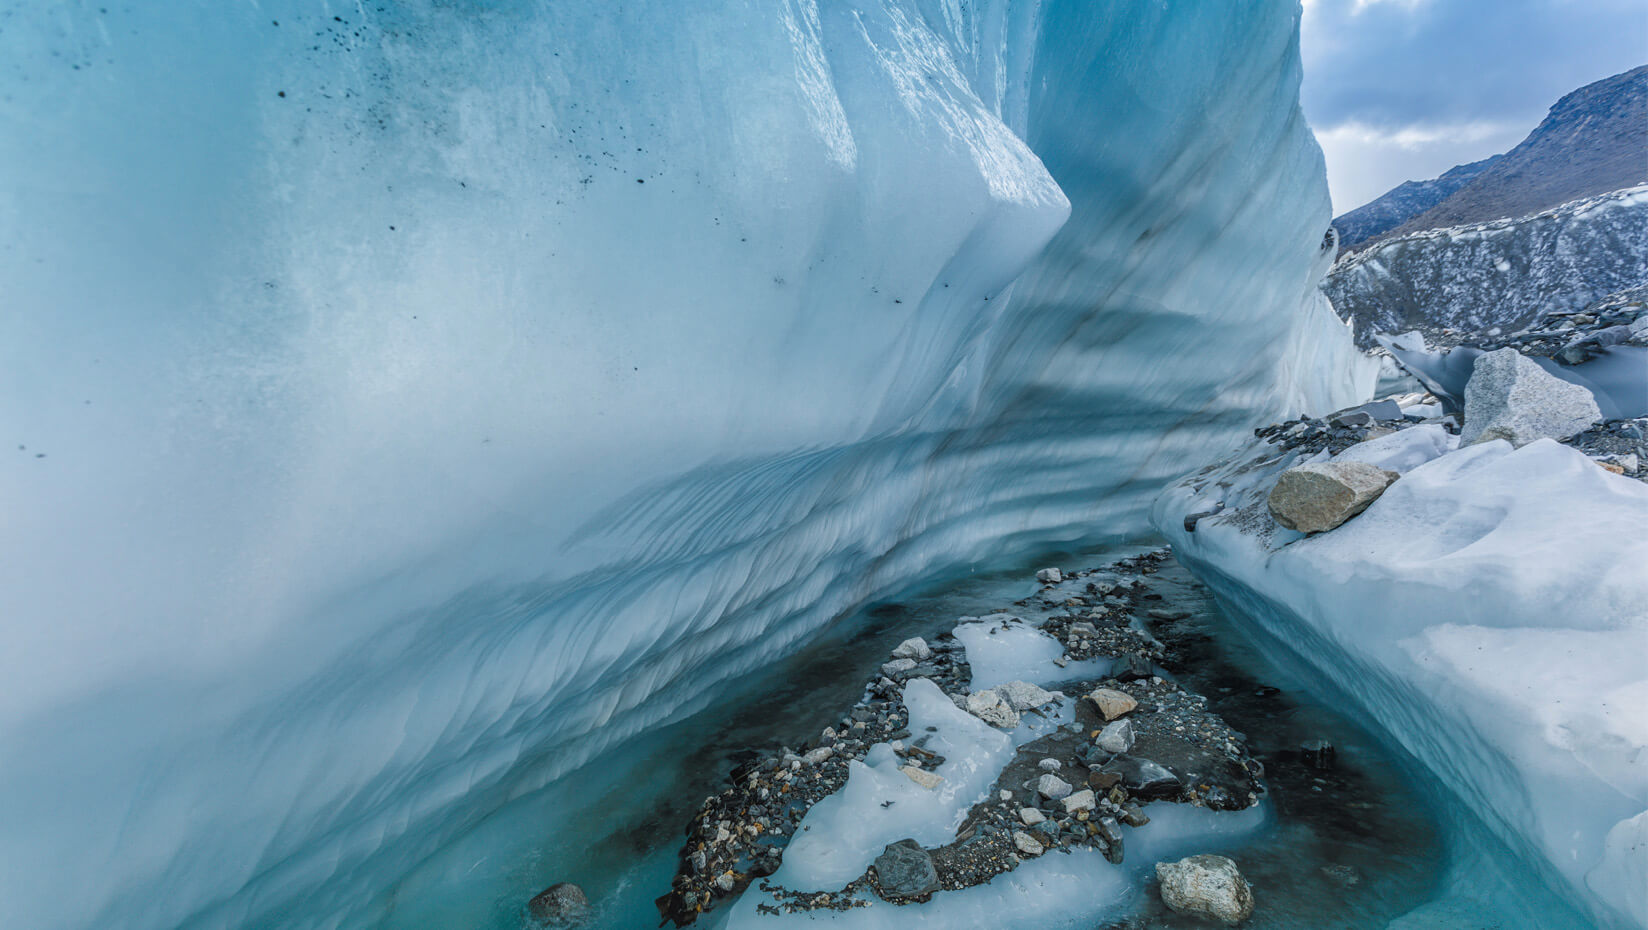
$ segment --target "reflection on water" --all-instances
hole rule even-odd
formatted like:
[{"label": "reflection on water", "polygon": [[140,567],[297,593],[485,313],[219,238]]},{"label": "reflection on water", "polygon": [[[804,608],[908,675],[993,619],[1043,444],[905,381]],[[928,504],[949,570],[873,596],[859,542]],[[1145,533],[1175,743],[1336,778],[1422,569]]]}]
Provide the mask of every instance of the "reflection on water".
[{"label": "reflection on water", "polygon": [[[384,927],[424,930],[431,927],[521,930],[524,901],[554,881],[572,881],[584,887],[599,909],[598,927],[631,929],[658,925],[653,899],[667,890],[690,816],[747,749],[802,741],[828,726],[853,702],[888,650],[906,636],[936,634],[952,627],[957,617],[999,610],[1034,591],[1029,565],[999,574],[968,576],[845,619],[801,651],[718,698],[709,709],[666,731],[650,735],[501,810],[469,835],[439,852],[392,891]],[[1183,569],[1170,561],[1150,580],[1169,605],[1193,612],[1189,619],[1161,625],[1160,634],[1180,651],[1181,681],[1248,736],[1252,751],[1265,765],[1275,815],[1270,828],[1232,854],[1254,887],[1259,907],[1248,928],[1378,928],[1436,894],[1444,855],[1430,808],[1393,759],[1354,723],[1319,705],[1240,637]],[[1110,929],[1204,927],[1168,911],[1149,893],[1136,912],[1101,925]],[[1301,743],[1326,738],[1335,748],[1336,765],[1324,770],[1307,765]],[[1115,550],[1055,560],[1065,566],[1094,567],[1134,552]]]}]

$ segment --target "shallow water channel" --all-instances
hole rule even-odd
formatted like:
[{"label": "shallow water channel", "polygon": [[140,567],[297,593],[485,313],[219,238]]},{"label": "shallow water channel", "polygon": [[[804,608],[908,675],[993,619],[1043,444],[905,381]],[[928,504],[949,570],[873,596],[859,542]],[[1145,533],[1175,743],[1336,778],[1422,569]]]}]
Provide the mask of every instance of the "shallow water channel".
[{"label": "shallow water channel", "polygon": [[[688,821],[747,749],[796,745],[835,722],[851,706],[890,649],[907,636],[945,633],[959,617],[1007,609],[1036,590],[1031,565],[1009,571],[964,576],[847,617],[802,650],[719,697],[708,709],[663,732],[651,734],[500,810],[462,840],[443,849],[397,886],[387,900],[383,927],[523,930],[525,900],[557,880],[581,884],[598,909],[595,926],[628,930],[659,925],[654,899],[668,890]],[[1151,626],[1179,655],[1173,666],[1182,685],[1207,697],[1213,710],[1248,737],[1249,748],[1266,768],[1268,821],[1261,831],[1224,852],[1235,858],[1255,890],[1257,910],[1248,928],[1379,928],[1437,894],[1445,856],[1433,812],[1407,771],[1354,722],[1315,702],[1303,683],[1288,678],[1236,629],[1182,567],[1170,560],[1149,580],[1165,606],[1191,612],[1190,618]],[[1149,888],[1122,913],[1096,918],[1089,930],[1206,927],[1167,911]],[[1131,548],[1044,559],[1041,563],[1092,569],[1140,550]],[[1318,738],[1333,743],[1336,762],[1325,770],[1308,765],[1300,746]]]}]

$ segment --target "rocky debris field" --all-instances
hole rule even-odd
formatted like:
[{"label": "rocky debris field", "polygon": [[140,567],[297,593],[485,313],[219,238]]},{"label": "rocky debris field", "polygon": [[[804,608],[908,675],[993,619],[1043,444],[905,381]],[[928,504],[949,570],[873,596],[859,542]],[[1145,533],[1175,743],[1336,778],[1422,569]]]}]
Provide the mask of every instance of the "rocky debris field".
[{"label": "rocky debris field", "polygon": [[[1146,806],[1157,801],[1236,811],[1256,804],[1264,792],[1262,766],[1246,751],[1245,738],[1208,709],[1208,701],[1165,678],[1176,657],[1150,630],[1184,619],[1189,613],[1165,606],[1145,581],[1169,555],[1161,550],[1074,574],[1044,569],[1038,594],[1011,606],[1043,616],[1038,629],[1064,647],[1054,666],[1109,670],[1062,683],[1055,693],[1018,681],[975,692],[966,647],[951,633],[899,643],[855,705],[844,709],[837,724],[793,747],[755,750],[728,775],[728,787],[706,800],[690,824],[670,891],[656,901],[663,917],[683,927],[757,883],[766,898],[757,910],[772,913],[868,906],[872,896],[895,905],[923,901],[935,894],[980,884],[1035,857],[1087,846],[1117,864],[1126,856],[1126,830],[1150,822]],[[982,800],[972,806],[951,842],[928,849],[909,839],[890,844],[864,874],[837,890],[797,892],[770,881],[811,806],[845,786],[849,762],[863,759],[877,742],[890,744],[910,780],[925,787],[943,780],[934,770],[945,760],[924,746],[927,734],[912,734],[901,692],[906,682],[928,678],[960,708],[1000,729],[1012,729],[1024,715],[1042,714],[1062,700],[1075,701],[1075,720],[1021,745]],[[1032,624],[1009,613],[992,615],[990,634]]]},{"label": "rocky debris field", "polygon": [[1513,332],[1481,331],[1429,326],[1417,326],[1431,348],[1438,349],[1471,346],[1490,351],[1510,346],[1525,355],[1550,358],[1564,365],[1581,364],[1601,354],[1605,348],[1616,345],[1648,346],[1648,286],[1640,286],[1611,294],[1581,309],[1558,309],[1542,314],[1529,325]]}]

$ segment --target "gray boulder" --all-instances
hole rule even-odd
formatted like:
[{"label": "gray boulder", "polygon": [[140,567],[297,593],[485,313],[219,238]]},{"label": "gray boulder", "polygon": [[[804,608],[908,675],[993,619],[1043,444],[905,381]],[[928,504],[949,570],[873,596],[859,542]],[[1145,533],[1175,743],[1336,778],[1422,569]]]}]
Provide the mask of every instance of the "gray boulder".
[{"label": "gray boulder", "polygon": [[887,901],[900,901],[923,898],[939,890],[939,881],[930,854],[913,839],[903,839],[887,846],[874,863],[880,895]]},{"label": "gray boulder", "polygon": [[1226,924],[1236,924],[1252,915],[1254,907],[1252,891],[1233,861],[1223,856],[1197,855],[1174,862],[1158,862],[1155,867],[1163,902],[1172,910],[1180,913],[1217,920]]},{"label": "gray boulder", "polygon": [[563,928],[581,926],[591,917],[592,910],[586,895],[578,885],[563,882],[553,885],[529,900],[528,911],[533,920],[548,927]]},{"label": "gray boulder", "polygon": [[1557,378],[1514,349],[1506,348],[1478,356],[1465,390],[1464,419],[1461,435],[1461,445],[1503,438],[1518,448],[1540,438],[1563,439],[1583,431],[1604,417],[1590,389]]},{"label": "gray boulder", "polygon": [[1315,463],[1298,466],[1283,472],[1268,498],[1268,507],[1273,518],[1284,527],[1306,533],[1320,532],[1334,528],[1362,512],[1398,478],[1397,474],[1363,462],[1346,461]]}]

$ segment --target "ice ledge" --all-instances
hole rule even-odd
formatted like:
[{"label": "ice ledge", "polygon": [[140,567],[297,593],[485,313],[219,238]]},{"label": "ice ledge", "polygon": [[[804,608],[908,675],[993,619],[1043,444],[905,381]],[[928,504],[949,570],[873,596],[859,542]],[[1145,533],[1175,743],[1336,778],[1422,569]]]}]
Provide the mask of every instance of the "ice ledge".
[{"label": "ice ledge", "polygon": [[[1648,926],[1643,878],[1648,868],[1648,605],[1648,486],[1607,473],[1573,449],[1545,440],[1517,450],[1497,441],[1442,454],[1410,470],[1362,515],[1328,533],[1306,538],[1271,524],[1263,499],[1281,470],[1304,459],[1263,444],[1171,487],[1156,502],[1153,519],[1178,553],[1240,621],[1295,660],[1304,672],[1434,774],[1442,790],[1504,843],[1514,869],[1538,876],[1600,927]],[[1221,503],[1226,509],[1185,532],[1182,518]]]}]

